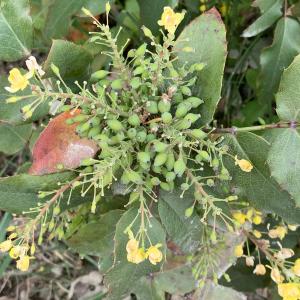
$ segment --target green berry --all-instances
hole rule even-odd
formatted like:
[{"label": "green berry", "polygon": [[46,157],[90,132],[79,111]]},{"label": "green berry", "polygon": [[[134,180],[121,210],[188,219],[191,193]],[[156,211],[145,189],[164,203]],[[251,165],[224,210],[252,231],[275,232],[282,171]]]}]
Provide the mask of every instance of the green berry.
[{"label": "green berry", "polygon": [[169,182],[174,181],[174,180],[176,176],[177,175],[173,172],[167,172],[166,176],[165,177],[167,182]]},{"label": "green berry", "polygon": [[153,101],[148,101],[146,105],[146,109],[149,113],[154,114],[158,113],[158,109],[157,102]]},{"label": "green berry", "polygon": [[132,78],[130,82],[130,86],[134,89],[138,89],[140,87],[141,83],[141,79],[139,77],[136,77]]},{"label": "green berry", "polygon": [[88,116],[87,115],[79,114],[80,115],[75,115],[77,116],[73,117],[73,121],[76,122],[82,122],[87,120],[88,118]]},{"label": "green berry", "polygon": [[210,161],[210,156],[208,152],[203,150],[199,152],[200,157],[202,157],[202,160],[206,161]]},{"label": "green berry", "polygon": [[114,131],[120,131],[124,129],[122,123],[120,121],[116,120],[109,120],[108,119],[107,124],[111,130],[112,129]]},{"label": "green berry", "polygon": [[143,182],[142,178],[139,173],[133,170],[128,170],[126,171],[129,181],[130,181],[137,184],[141,184]]},{"label": "green berry", "polygon": [[158,108],[159,112],[164,113],[164,112],[168,112],[169,111],[171,107],[171,103],[169,101],[161,100],[158,103]]},{"label": "green berry", "polygon": [[82,134],[83,133],[89,130],[90,128],[90,122],[86,122],[86,123],[81,124],[77,126],[77,131]]},{"label": "green berry", "polygon": [[181,190],[185,191],[189,189],[189,187],[190,187],[188,183],[182,183],[181,186]]},{"label": "green berry", "polygon": [[128,137],[131,139],[135,138],[137,133],[136,129],[134,128],[130,128],[127,132]]},{"label": "green berry", "polygon": [[192,123],[196,122],[200,117],[200,114],[197,114],[189,113],[183,118],[186,120],[190,121]]},{"label": "green berry", "polygon": [[212,179],[208,179],[207,182],[206,182],[209,187],[213,187],[214,185],[214,180]]},{"label": "green berry", "polygon": [[141,162],[146,163],[150,162],[151,156],[150,158],[150,153],[148,152],[139,152],[137,156],[138,160]]},{"label": "green berry", "polygon": [[128,119],[128,123],[133,126],[139,126],[140,124],[140,119],[138,115],[136,114],[131,115]]},{"label": "green berry", "polygon": [[138,141],[139,142],[143,143],[144,141],[145,143],[147,135],[146,131],[139,131],[137,134],[136,138]]},{"label": "green berry", "polygon": [[189,87],[185,86],[183,86],[182,88],[181,86],[181,91],[183,95],[190,96],[192,95],[191,89]]},{"label": "green berry", "polygon": [[191,105],[193,108],[197,108],[198,106],[204,102],[203,100],[197,97],[190,97],[187,99],[185,100],[188,101]]},{"label": "green berry", "polygon": [[193,135],[192,136],[200,140],[204,139],[207,135],[207,133],[206,133],[200,129],[194,129],[189,132]]},{"label": "green berry", "polygon": [[185,116],[189,111],[191,108],[191,104],[185,101],[185,102],[180,103],[177,108],[175,114],[175,115],[177,118],[181,118]]},{"label": "green berry", "polygon": [[143,44],[137,48],[135,53],[137,57],[138,56],[142,56],[144,55],[146,51],[147,45],[145,42],[144,44]]},{"label": "green berry", "polygon": [[109,72],[105,70],[101,70],[94,72],[91,76],[91,80],[92,82],[96,82],[100,80],[105,78],[108,74]]},{"label": "green berry", "polygon": [[172,117],[171,113],[167,112],[164,112],[161,116],[163,123],[168,124],[170,124],[172,121]]},{"label": "green berry", "polygon": [[154,173],[160,174],[162,170],[161,171],[161,167],[159,167],[152,165],[152,169]]},{"label": "green berry", "polygon": [[185,171],[186,169],[186,165],[181,155],[176,162],[174,164],[174,171],[178,177],[181,177]]},{"label": "green berry", "polygon": [[153,147],[156,152],[164,152],[168,147],[170,145],[156,140],[155,142],[154,140]]},{"label": "green berry", "polygon": [[138,67],[134,69],[133,74],[134,76],[142,74],[145,70],[144,67],[140,66],[138,66]]},{"label": "green berry", "polygon": [[183,120],[179,120],[174,126],[177,130],[183,130],[187,129],[191,127],[192,123],[190,120],[184,119]]},{"label": "green berry", "polygon": [[169,183],[165,182],[161,182],[160,185],[160,187],[164,190],[168,192],[172,190],[171,185]]},{"label": "green berry", "polygon": [[154,166],[157,167],[164,165],[166,161],[168,156],[167,153],[163,152],[162,152],[158,154],[157,154],[154,161]]},{"label": "green berry", "polygon": [[88,133],[88,137],[91,138],[93,138],[100,133],[100,127],[95,127],[91,129],[90,129]]},{"label": "green berry", "polygon": [[123,80],[121,79],[116,79],[112,81],[111,85],[112,89],[117,90],[118,90],[122,89],[123,85]]},{"label": "green berry", "polygon": [[166,163],[167,170],[169,171],[173,170],[175,161],[175,157],[173,152],[169,152],[171,153],[168,153],[168,157]]},{"label": "green berry", "polygon": [[153,134],[148,134],[146,138],[147,143],[148,142],[152,142],[151,141],[155,140],[156,136]]},{"label": "green berry", "polygon": [[161,182],[158,177],[152,177],[151,180],[152,185],[156,186],[160,184]]},{"label": "green berry", "polygon": [[91,123],[93,127],[99,126],[101,122],[101,119],[100,118],[96,116],[96,118],[95,116],[92,120],[91,118]]}]

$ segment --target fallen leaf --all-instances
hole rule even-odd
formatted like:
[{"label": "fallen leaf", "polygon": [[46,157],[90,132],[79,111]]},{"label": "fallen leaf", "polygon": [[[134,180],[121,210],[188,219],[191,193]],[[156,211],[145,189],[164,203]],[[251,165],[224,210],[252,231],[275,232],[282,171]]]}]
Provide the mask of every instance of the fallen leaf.
[{"label": "fallen leaf", "polygon": [[[72,112],[65,112],[59,115],[49,122],[48,126],[43,131],[33,147],[33,164],[29,170],[29,174],[38,175],[53,173],[66,169],[73,169],[78,167],[83,159],[95,157],[94,156],[98,150],[98,148],[95,142],[86,138],[82,138],[76,134],[77,123],[70,125],[66,124],[66,120],[80,114],[80,109]],[[61,168],[57,169],[59,165]]]}]

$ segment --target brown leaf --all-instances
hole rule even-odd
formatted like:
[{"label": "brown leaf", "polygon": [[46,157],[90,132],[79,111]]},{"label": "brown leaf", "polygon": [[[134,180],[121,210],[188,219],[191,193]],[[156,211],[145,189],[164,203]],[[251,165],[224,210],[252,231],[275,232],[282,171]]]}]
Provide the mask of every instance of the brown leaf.
[{"label": "brown leaf", "polygon": [[91,140],[84,138],[80,138],[76,133],[77,122],[71,125],[66,124],[66,120],[80,114],[80,109],[72,112],[65,112],[59,115],[49,122],[48,126],[45,128],[36,142],[33,149],[33,163],[29,171],[29,174],[36,175],[40,175],[58,172],[57,165],[62,165],[64,169],[73,169],[78,167],[83,159],[95,157],[94,156],[98,150],[96,143]]}]

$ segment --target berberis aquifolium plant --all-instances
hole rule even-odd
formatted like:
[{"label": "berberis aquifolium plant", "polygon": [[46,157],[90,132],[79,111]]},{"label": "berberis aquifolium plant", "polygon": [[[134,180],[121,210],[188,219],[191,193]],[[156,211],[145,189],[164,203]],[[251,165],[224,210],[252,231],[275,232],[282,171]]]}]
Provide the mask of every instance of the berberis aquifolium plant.
[{"label": "berberis aquifolium plant", "polygon": [[[296,130],[297,124],[284,118],[282,123],[242,128],[217,128],[207,126],[209,98],[199,97],[199,91],[208,83],[203,75],[213,61],[187,59],[191,56],[195,57],[197,49],[192,47],[193,32],[184,32],[175,40],[176,29],[184,18],[184,12],[178,13],[166,6],[158,23],[162,28],[162,44],[146,26],[141,29],[149,42],[125,53],[125,45],[120,49],[116,43],[121,30],[114,36],[108,25],[110,5],[106,4],[106,21],[103,25],[86,8],[82,11],[92,19],[99,31],[92,33],[90,41],[104,47],[104,52],[111,60],[110,68],[93,73],[90,82],[76,83],[72,88],[64,80],[56,64],[51,64],[52,73],[56,76],[56,82],[46,78],[44,71],[32,56],[27,61],[28,73],[15,68],[10,71],[8,92],[13,94],[30,87],[30,93],[23,95],[13,95],[7,99],[8,104],[35,99],[21,107],[23,116],[26,121],[44,104],[50,105],[50,111],[58,116],[52,119],[35,144],[33,152],[33,163],[29,171],[33,177],[62,171],[56,187],[40,189],[36,206],[22,212],[24,216],[7,228],[8,239],[0,244],[1,251],[6,252],[15,260],[17,268],[23,271],[28,270],[36,252],[36,242],[39,246],[47,239],[64,239],[68,245],[85,255],[86,251],[80,243],[80,236],[89,235],[89,220],[96,222],[100,217],[99,230],[88,243],[92,243],[98,238],[100,242],[92,252],[100,253],[100,268],[106,274],[105,279],[112,299],[119,299],[131,292],[138,293],[139,284],[153,275],[158,290],[173,262],[188,274],[181,280],[193,282],[184,289],[185,293],[195,290],[202,291],[209,283],[217,285],[219,280],[230,282],[230,274],[225,272],[238,258],[243,257],[247,266],[254,267],[255,275],[263,275],[270,269],[270,276],[278,286],[278,292],[285,299],[300,299],[300,260],[288,261],[294,254],[293,250],[282,246],[281,242],[289,231],[297,230],[296,218],[263,205],[247,201],[252,192],[245,192],[247,183],[253,181],[257,185],[255,163],[260,159],[254,153],[257,147],[267,147],[262,137],[252,143],[255,148],[244,151],[245,140],[257,139],[249,131],[277,128]],[[232,177],[240,178],[240,185],[232,184]],[[109,233],[112,238],[109,242],[100,241]],[[233,139],[240,133],[239,144]],[[270,242],[269,239],[278,239],[277,243]],[[103,214],[103,204],[111,208],[105,209]],[[211,15],[215,17],[216,12],[212,10]],[[211,90],[219,88],[212,85]],[[285,104],[280,103],[282,111]],[[56,152],[50,152],[57,146]]]}]

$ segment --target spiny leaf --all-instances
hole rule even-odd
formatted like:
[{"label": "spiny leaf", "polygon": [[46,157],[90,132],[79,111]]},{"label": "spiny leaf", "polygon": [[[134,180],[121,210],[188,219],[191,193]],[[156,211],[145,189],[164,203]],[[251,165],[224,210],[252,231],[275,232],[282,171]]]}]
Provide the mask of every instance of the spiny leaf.
[{"label": "spiny leaf", "polygon": [[[194,95],[198,95],[205,103],[201,106],[200,112],[202,116],[201,121],[202,124],[206,124],[212,121],[217,105],[221,97],[221,89],[226,56],[227,54],[227,47],[225,27],[223,23],[220,15],[217,10],[213,8],[194,20],[187,26],[185,28],[178,38],[175,44],[174,50],[178,52],[179,63],[183,64],[188,63],[188,64],[201,63],[205,63],[205,68],[197,74],[198,79],[194,89]],[[187,47],[194,49],[194,52],[184,52],[183,49]]]},{"label": "spiny leaf", "polygon": [[85,138],[80,138],[76,133],[76,128],[77,124],[68,125],[65,121],[77,115],[81,112],[78,110],[72,113],[68,112],[62,113],[49,122],[49,124],[41,134],[33,149],[33,164],[29,171],[30,174],[39,175],[58,172],[58,165],[62,165],[63,169],[70,169],[78,167],[83,159],[94,157],[98,149],[96,143]]}]

